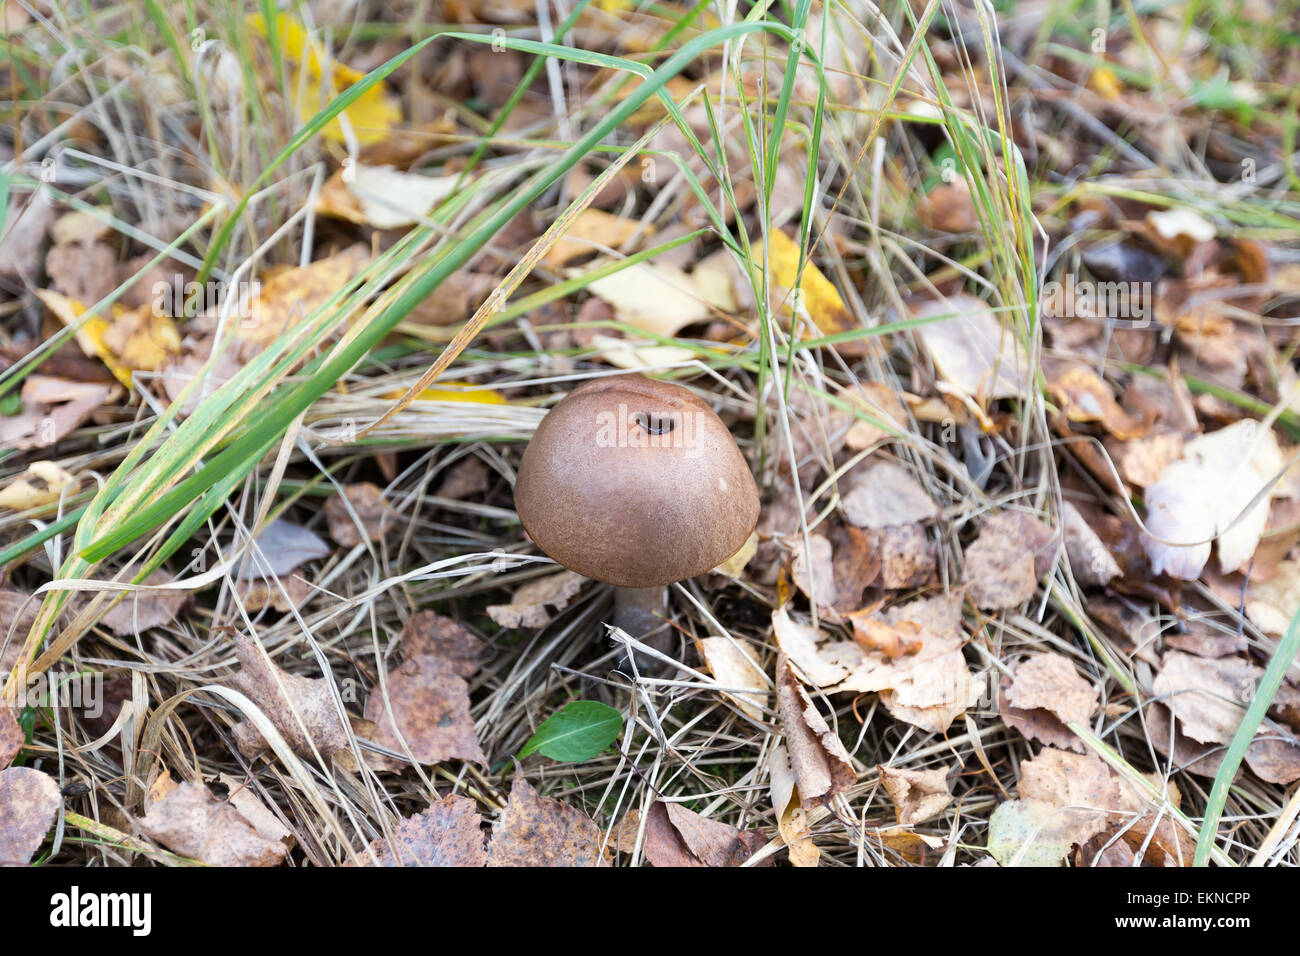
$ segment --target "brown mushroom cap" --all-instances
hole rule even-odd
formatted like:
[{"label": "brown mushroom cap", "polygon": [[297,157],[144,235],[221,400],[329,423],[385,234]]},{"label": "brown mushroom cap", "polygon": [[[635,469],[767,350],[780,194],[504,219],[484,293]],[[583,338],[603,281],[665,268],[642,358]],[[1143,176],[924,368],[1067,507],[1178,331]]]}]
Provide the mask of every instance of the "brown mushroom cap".
[{"label": "brown mushroom cap", "polygon": [[629,374],[594,380],[571,392],[544,417],[523,456],[514,492],[516,508],[525,529],[541,550],[559,563],[590,578],[628,587],[658,587],[699,575],[722,563],[742,546],[755,527],[759,513],[759,496],[753,477],[729,430],[709,406],[684,387]]}]

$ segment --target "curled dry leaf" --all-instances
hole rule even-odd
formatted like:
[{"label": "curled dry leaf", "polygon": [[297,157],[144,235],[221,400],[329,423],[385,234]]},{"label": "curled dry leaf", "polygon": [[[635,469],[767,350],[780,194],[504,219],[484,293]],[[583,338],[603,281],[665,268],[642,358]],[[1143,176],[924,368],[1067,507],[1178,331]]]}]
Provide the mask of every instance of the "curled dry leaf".
[{"label": "curled dry leaf", "polygon": [[133,371],[156,371],[181,350],[180,335],[172,319],[149,303],[130,310],[114,303],[111,320],[99,315],[83,321],[88,306],[80,300],[46,290],[36,293],[50,311],[67,327],[79,326],[75,336],[79,346],[88,357],[101,359],[123,386],[134,388]]},{"label": "curled dry leaf", "polygon": [[25,767],[9,767],[0,771],[0,865],[26,865],[39,849],[59,810],[62,799],[57,783],[44,772]]},{"label": "curled dry leaf", "polygon": [[53,461],[35,461],[26,470],[0,489],[0,507],[20,511],[41,507],[58,502],[63,496],[75,494],[79,483],[77,478]]},{"label": "curled dry leaf", "polygon": [[567,570],[540,578],[520,587],[509,604],[488,606],[487,613],[498,625],[508,628],[520,627],[533,629],[544,627],[554,615],[546,609],[551,606],[557,612],[564,609],[581,588],[586,579],[575,572]]},{"label": "curled dry leaf", "polygon": [[422,655],[434,656],[445,660],[460,678],[469,678],[478,670],[486,649],[483,642],[457,621],[427,610],[418,612],[407,621],[400,638],[400,646],[404,656],[410,658]]},{"label": "curled dry leaf", "polygon": [[801,537],[796,539],[792,548],[791,575],[795,584],[804,595],[819,608],[830,608],[836,604],[838,593],[834,573],[831,542],[821,534],[810,534],[806,541]]},{"label": "curled dry leaf", "polygon": [[742,712],[755,720],[761,719],[768,700],[769,683],[753,652],[743,647],[737,640],[727,637],[714,636],[701,639],[699,645],[702,657],[716,681],[728,689],[722,694],[736,704]]},{"label": "curled dry leaf", "polygon": [[[296,753],[310,757],[314,745],[325,758],[348,746],[348,731],[341,718],[330,686],[331,678],[306,678],[283,671],[269,660],[259,645],[241,632],[236,632],[233,637],[234,649],[241,668],[234,680],[235,685],[263,710],[267,717]],[[241,753],[250,759],[270,746],[251,722],[242,722],[235,727],[234,736]]]},{"label": "curled dry leaf", "polygon": [[854,638],[865,651],[878,651],[890,660],[915,654],[921,650],[923,632],[920,626],[911,621],[901,621],[896,624],[891,624],[876,617],[874,609],[865,608],[847,616],[853,627]]},{"label": "curled dry leaf", "polygon": [[330,534],[336,543],[344,547],[353,547],[365,541],[378,541],[397,525],[400,517],[397,511],[387,502],[381,489],[371,481],[343,486],[342,495],[334,495],[325,502],[324,510]]},{"label": "curled dry leaf", "polygon": [[[653,802],[647,816],[644,851],[647,860],[656,867],[739,867],[768,842],[760,833],[740,829],[725,823],[707,818],[680,805],[657,800]],[[757,865],[773,865],[770,857]]]},{"label": "curled dry leaf", "polygon": [[881,383],[870,382],[861,384],[857,390],[846,393],[847,398],[862,409],[864,413],[880,424],[860,419],[855,420],[845,436],[845,446],[857,452],[879,442],[894,436],[880,425],[887,426],[897,431],[903,429],[907,419],[907,414],[897,394],[887,386]]},{"label": "curled dry leaf", "polygon": [[836,794],[848,789],[857,780],[849,753],[818,711],[800,682],[788,658],[784,654],[778,658],[776,669],[776,690],[778,710],[802,806],[806,809],[826,804]]},{"label": "curled dry leaf", "polygon": [[923,771],[877,766],[882,784],[894,805],[897,822],[902,825],[916,825],[939,815],[954,800],[948,785],[949,769],[943,768]]},{"label": "curled dry leaf", "polygon": [[777,644],[781,651],[798,669],[805,679],[819,687],[826,687],[838,683],[848,672],[848,666],[842,661],[844,649],[852,646],[850,642],[827,642],[827,635],[820,629],[798,621],[791,617],[783,605],[772,613],[773,631]]},{"label": "curled dry leaf", "polygon": [[1251,580],[1248,586],[1246,602],[1246,611],[1251,620],[1264,632],[1278,637],[1285,633],[1293,617],[1300,612],[1300,559],[1289,559],[1280,562],[1275,573],[1271,578],[1261,581]]},{"label": "curled dry leaf", "polygon": [[492,831],[488,862],[491,867],[584,867],[609,865],[609,851],[602,849],[603,838],[600,828],[582,812],[557,800],[542,796],[521,776],[516,776],[506,806]]},{"label": "curled dry leaf", "polygon": [[849,489],[842,499],[841,506],[848,521],[858,527],[876,529],[907,525],[935,519],[939,513],[939,507],[904,467],[894,462],[867,460],[848,475]]},{"label": "curled dry leaf", "polygon": [[783,744],[777,744],[772,750],[768,765],[770,798],[778,823],[778,831],[786,847],[791,865],[797,867],[817,867],[820,853],[813,840],[807,813],[800,802],[795,775],[787,749]]},{"label": "curled dry leaf", "polygon": [[360,856],[365,867],[485,867],[488,860],[481,817],[474,800],[454,794],[435,802],[422,812],[405,818],[395,828],[391,838],[375,840]]},{"label": "curled dry leaf", "polygon": [[240,808],[233,799],[219,799],[202,782],[187,782],[176,785],[150,806],[145,816],[137,822],[141,830],[177,854],[214,866],[258,867],[279,866],[287,856],[289,846],[275,817],[258,803],[261,812]]},{"label": "curled dry leaf", "polygon": [[1067,500],[1062,505],[1062,524],[1064,543],[1072,573],[1085,586],[1103,587],[1121,574],[1121,568],[1100,537],[1086,522],[1076,507]]},{"label": "curled dry leaf", "polygon": [[[450,759],[463,759],[487,766],[487,760],[480,747],[469,710],[468,684],[456,673],[456,665],[439,657],[417,654],[387,674],[387,699],[381,687],[376,687],[367,701],[364,717],[376,725],[371,738],[375,743],[401,754],[408,748],[418,764],[431,764]],[[371,755],[377,767],[392,770],[400,769],[406,762],[381,755]]]},{"label": "curled dry leaf", "polygon": [[1114,396],[1109,386],[1091,369],[1073,363],[1051,382],[1051,389],[1061,403],[1063,412],[1071,422],[1082,423],[1098,422],[1108,432],[1122,441],[1142,438],[1148,431],[1151,423],[1137,420],[1124,411]]},{"label": "curled dry leaf", "polygon": [[1003,512],[988,519],[975,542],[966,549],[963,581],[971,598],[979,608],[993,610],[1017,607],[1032,597],[1038,582],[1051,567],[1054,534],[1051,529],[1033,517],[1019,512]]},{"label": "curled dry leaf", "polygon": [[1026,391],[1029,362],[1013,331],[1004,327],[987,304],[968,294],[957,294],[938,300],[932,300],[912,309],[913,317],[919,319],[948,316],[919,326],[915,331],[930,355],[939,374],[957,394],[975,398],[999,399],[1021,395]]},{"label": "curled dry leaf", "polygon": [[[641,223],[594,208],[586,208],[577,215],[566,232],[543,257],[543,263],[553,270],[558,270],[576,258],[604,250],[599,247],[606,247],[618,250],[642,228]],[[645,234],[653,232],[653,226],[646,226]]]},{"label": "curled dry leaf", "polygon": [[1154,574],[1165,573],[1184,580],[1196,580],[1210,557],[1212,539],[1217,539],[1220,566],[1224,574],[1239,570],[1251,560],[1267,521],[1273,480],[1283,468],[1282,455],[1273,431],[1252,420],[1244,420],[1187,442],[1182,458],[1167,465],[1145,495],[1147,532],[1141,537]]}]

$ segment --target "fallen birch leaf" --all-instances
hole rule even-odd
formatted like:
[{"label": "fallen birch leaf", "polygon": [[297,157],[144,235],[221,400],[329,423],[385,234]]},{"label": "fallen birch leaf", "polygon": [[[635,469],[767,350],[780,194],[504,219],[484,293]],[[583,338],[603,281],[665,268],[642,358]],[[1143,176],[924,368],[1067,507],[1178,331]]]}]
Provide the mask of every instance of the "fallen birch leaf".
[{"label": "fallen birch leaf", "polygon": [[608,850],[602,850],[603,837],[600,828],[582,812],[551,798],[540,796],[523,777],[516,775],[507,804],[493,830],[488,861],[489,867],[584,867],[609,865]]},{"label": "fallen birch leaf", "polygon": [[429,610],[416,612],[407,622],[400,637],[400,648],[406,658],[427,655],[441,658],[449,664],[455,674],[462,678],[470,678],[478,670],[486,649],[485,643],[458,622]]},{"label": "fallen birch leaf", "polygon": [[1073,841],[1066,822],[1051,805],[1039,801],[1021,800],[1009,800],[998,805],[989,819],[987,850],[1001,866],[1046,867],[1059,866],[1068,857]]},{"label": "fallen birch leaf", "polygon": [[28,864],[42,844],[59,811],[62,801],[59,787],[53,779],[43,772],[25,767],[9,767],[0,771],[0,866],[22,866]]},{"label": "fallen birch leaf", "polygon": [[[580,212],[571,223],[567,231],[543,257],[543,263],[553,270],[558,270],[575,258],[595,252],[604,251],[601,247],[618,250],[643,227],[637,221],[613,215],[602,210],[589,207]],[[653,226],[644,228],[646,235],[654,231]]]},{"label": "fallen birch leaf", "polygon": [[391,838],[375,840],[370,846],[368,853],[362,853],[363,865],[370,867],[485,867],[488,861],[481,818],[474,800],[453,794],[433,803],[424,811],[405,818],[395,827]]},{"label": "fallen birch leaf", "polygon": [[[139,634],[151,628],[164,626],[173,622],[191,600],[191,596],[187,591],[171,590],[146,592],[134,591],[127,593],[101,616],[100,623],[116,634],[123,636]],[[172,582],[175,577],[163,569],[157,569],[148,575],[140,584],[154,587]],[[129,581],[140,568],[136,567],[119,576],[119,580]]]},{"label": "fallen birch leaf", "polygon": [[[417,764],[432,764],[458,758],[487,766],[487,759],[480,747],[469,709],[468,685],[457,673],[453,664],[438,657],[420,655],[410,657],[387,675],[387,697],[378,685],[367,699],[364,717],[376,725],[370,739],[376,744],[403,755],[408,747]],[[376,767],[391,770],[400,769],[407,762],[378,754],[369,754]]]},{"label": "fallen birch leaf", "polygon": [[707,320],[711,314],[689,275],[673,266],[640,262],[590,282],[588,290],[614,307],[618,320],[643,331],[670,338],[684,327]]},{"label": "fallen birch leaf", "polygon": [[1232,739],[1244,716],[1246,703],[1254,692],[1261,670],[1239,658],[1210,659],[1171,650],[1163,659],[1161,668],[1152,685],[1153,693],[1163,698],[1165,705],[1173,711],[1183,732],[1199,743],[1227,743]]},{"label": "fallen birch leaf", "polygon": [[1004,512],[989,518],[976,540],[966,549],[962,581],[975,604],[982,609],[997,610],[1019,606],[1033,596],[1039,580],[1048,572],[1051,558],[1049,548],[1053,538],[1052,530],[1036,519],[1019,512]]},{"label": "fallen birch leaf", "polygon": [[1012,330],[1004,327],[987,304],[971,295],[962,293],[927,302],[911,310],[914,319],[952,316],[920,325],[915,331],[929,353],[938,372],[959,395],[974,398],[998,399],[1018,396],[1026,393],[1029,360]]},{"label": "fallen birch leaf", "polygon": [[875,529],[907,525],[935,519],[939,514],[939,507],[904,467],[889,461],[874,461],[869,459],[846,476],[852,481],[841,502],[841,507],[847,520],[857,527]]},{"label": "fallen birch leaf", "polygon": [[790,617],[786,607],[782,606],[772,613],[772,625],[776,642],[781,651],[798,669],[809,682],[818,687],[826,687],[837,683],[848,673],[848,667],[840,660],[838,652],[853,645],[849,642],[833,642],[825,644],[827,635],[818,628],[797,621]]},{"label": "fallen birch leaf", "polygon": [[365,541],[379,541],[400,522],[400,515],[386,500],[381,489],[371,482],[343,485],[342,495],[335,495],[326,500],[324,510],[331,537],[341,546],[351,548]]},{"label": "fallen birch leaf", "polygon": [[1086,522],[1076,507],[1070,501],[1063,501],[1061,515],[1064,543],[1071,570],[1077,579],[1086,586],[1103,587],[1123,572],[1120,566],[1100,537]]},{"label": "fallen birch leaf", "polygon": [[341,252],[315,261],[304,267],[290,267],[277,271],[256,287],[256,293],[240,306],[245,310],[235,334],[243,344],[239,354],[247,359],[308,318],[315,310],[323,305],[350,280],[363,270],[370,260],[369,250],[363,244],[356,244]]},{"label": "fallen birch leaf", "polygon": [[319,211],[378,229],[393,229],[412,225],[431,214],[440,203],[454,192],[460,179],[459,175],[433,176],[400,171],[390,166],[375,166],[357,163],[347,169],[339,169],[322,189],[318,203]]},{"label": "fallen birch leaf", "polygon": [[[773,286],[773,302],[788,313],[794,304],[789,294],[798,279],[799,297],[798,305],[804,309],[822,335],[830,335],[855,329],[857,326],[835,287],[810,260],[805,260],[803,271],[799,272],[800,246],[781,230],[775,229],[768,233],[767,261]],[[759,239],[752,245],[754,262],[764,262],[764,243]]]},{"label": "fallen birch leaf", "polygon": [[[725,823],[709,819],[678,804],[656,800],[652,804],[646,819],[645,858],[656,867],[739,867],[766,844],[767,840],[758,832],[744,831]],[[770,857],[757,864],[771,866],[772,861]]]},{"label": "fallen birch leaf", "polygon": [[[75,334],[79,346],[88,357],[101,359],[123,386],[134,389],[134,371],[156,371],[181,350],[180,335],[172,318],[155,310],[151,303],[129,311],[114,303],[111,321],[100,314],[84,322]],[[87,310],[87,306],[79,300],[48,290],[38,290],[37,295],[50,311],[66,326],[76,325]]]},{"label": "fallen birch leaf", "polygon": [[122,390],[116,384],[80,383],[33,374],[24,381],[21,393],[23,409],[18,415],[0,417],[0,446],[20,451],[44,448],[56,443],[80,427],[101,407],[109,405],[122,395]]},{"label": "fallen birch leaf", "polygon": [[797,785],[789,754],[784,744],[776,744],[768,761],[769,777],[769,793],[778,823],[778,830],[787,850],[789,860],[792,866],[803,868],[818,866],[820,852],[813,841],[810,825],[799,797]]},{"label": "fallen birch leaf", "polygon": [[1074,844],[1081,844],[1106,828],[1109,814],[1120,805],[1120,790],[1118,780],[1105,762],[1095,756],[1072,753],[1048,747],[1036,757],[1023,763],[1017,793],[1022,800],[1039,801],[1052,807],[1058,812],[1063,834]]}]

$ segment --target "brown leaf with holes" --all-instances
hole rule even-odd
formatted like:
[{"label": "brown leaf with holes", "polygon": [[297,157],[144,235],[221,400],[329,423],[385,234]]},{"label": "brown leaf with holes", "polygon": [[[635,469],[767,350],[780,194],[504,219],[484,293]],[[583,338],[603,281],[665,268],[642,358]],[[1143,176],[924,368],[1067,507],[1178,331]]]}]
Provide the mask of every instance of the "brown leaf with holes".
[{"label": "brown leaf with holes", "polygon": [[[242,670],[234,678],[234,685],[257,704],[295,752],[304,756],[312,756],[312,742],[325,758],[348,746],[348,731],[339,715],[330,685],[331,678],[307,678],[286,672],[269,661],[259,645],[241,632],[235,632],[233,637],[234,649]],[[252,723],[245,721],[235,727],[234,736],[241,753],[250,759],[270,746]]]},{"label": "brown leaf with holes", "polygon": [[[342,496],[334,495],[325,502],[324,510],[331,537],[341,546],[351,548],[365,541],[378,541],[399,525],[400,515],[386,500],[381,489],[371,481],[343,486]],[[348,509],[349,503],[357,518]]]},{"label": "brown leaf with holes", "polygon": [[43,772],[25,767],[10,767],[0,771],[0,866],[13,865],[26,865],[43,843],[46,834],[54,822],[62,801],[59,787],[53,779]]},{"label": "brown leaf with holes", "polygon": [[826,804],[836,794],[848,789],[857,779],[849,754],[817,709],[796,675],[788,658],[783,653],[778,659],[776,667],[776,685],[777,705],[802,805],[806,809]]},{"label": "brown leaf with holes", "polygon": [[[480,747],[469,710],[468,684],[458,675],[454,664],[439,657],[417,654],[387,674],[387,700],[381,687],[376,686],[366,703],[365,718],[375,723],[372,742],[404,755],[407,746],[418,764],[432,764],[451,759],[461,759],[487,766],[487,759]],[[392,770],[400,769],[406,762],[376,754],[371,756],[376,766]]]},{"label": "brown leaf with holes", "polygon": [[217,867],[276,867],[285,861],[289,848],[279,827],[272,828],[269,824],[279,822],[270,812],[244,814],[232,799],[220,799],[202,783],[186,782],[174,787],[150,807],[138,824],[142,831],[177,854]]},{"label": "brown leaf with holes", "polygon": [[438,614],[430,610],[416,612],[406,623],[399,640],[403,655],[408,658],[424,655],[438,657],[447,662],[459,677],[468,678],[477,672],[486,650],[485,643],[455,620]]},{"label": "brown leaf with holes", "polygon": [[377,839],[360,857],[365,867],[485,867],[488,861],[482,822],[476,803],[470,798],[453,794],[434,803],[420,813],[404,818],[394,829],[391,839]]},{"label": "brown leaf with holes", "polygon": [[564,609],[581,588],[587,578],[572,571],[563,571],[559,573],[545,576],[520,587],[509,604],[487,606],[487,614],[499,625],[506,628],[519,627],[533,629],[544,627],[554,616],[547,608],[554,608],[556,613]]},{"label": "brown leaf with holes", "polygon": [[897,822],[902,825],[916,825],[939,815],[954,800],[947,779],[951,771],[945,768],[921,771],[888,767],[882,765],[877,768],[882,784],[894,805]]},{"label": "brown leaf with holes", "polygon": [[551,798],[542,796],[521,776],[516,776],[505,808],[493,829],[487,865],[491,867],[585,867],[610,865],[609,850],[602,849],[603,835],[599,827],[581,811]]},{"label": "brown leaf with holes", "polygon": [[[738,867],[767,843],[767,839],[755,831],[744,831],[725,823],[707,818],[678,804],[654,801],[647,816],[644,850],[646,859],[655,867]],[[772,866],[773,860],[769,857],[756,865]]]}]

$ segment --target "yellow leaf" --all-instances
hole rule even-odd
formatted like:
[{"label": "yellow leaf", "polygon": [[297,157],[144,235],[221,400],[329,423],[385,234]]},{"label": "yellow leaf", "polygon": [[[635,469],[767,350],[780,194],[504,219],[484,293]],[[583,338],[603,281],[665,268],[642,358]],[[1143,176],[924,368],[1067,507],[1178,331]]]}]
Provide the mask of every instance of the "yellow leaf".
[{"label": "yellow leaf", "polygon": [[[561,237],[542,260],[551,269],[558,269],[577,257],[598,251],[597,245],[618,248],[630,239],[642,225],[637,221],[613,215],[598,209],[587,208],[576,216],[565,235]],[[646,234],[653,232],[653,227],[647,227]]]},{"label": "yellow leaf", "polygon": [[1120,98],[1122,91],[1122,86],[1115,73],[1107,66],[1102,64],[1094,68],[1090,75],[1088,82],[1089,88],[1098,93],[1108,100],[1115,100]]},{"label": "yellow leaf", "polygon": [[[319,53],[319,45],[300,22],[283,14],[277,14],[277,32],[281,50],[286,57],[301,67],[302,75],[289,77],[291,91],[298,106],[300,121],[305,123],[341,93],[363,78],[366,74],[331,60],[329,76],[325,76]],[[381,80],[370,88],[343,112],[360,146],[383,141],[402,120],[400,104]],[[344,143],[345,139],[340,119],[336,118],[323,128],[322,135],[331,142]],[[269,42],[266,20],[261,14],[252,14],[245,20],[251,31]]]},{"label": "yellow leaf", "polygon": [[[100,315],[88,320],[74,335],[86,356],[99,358],[120,382],[132,389],[132,371],[154,371],[161,367],[170,356],[180,352],[180,336],[171,318],[155,311],[150,303],[133,310],[126,310],[114,304],[112,322]],[[79,322],[88,307],[80,301],[49,290],[37,290],[38,297],[60,321],[69,326]]]},{"label": "yellow leaf", "polygon": [[21,511],[57,502],[66,489],[69,494],[76,491],[78,482],[74,476],[52,461],[36,461],[31,464],[25,472],[14,479],[0,491],[0,507]]},{"label": "yellow leaf", "polygon": [[[509,404],[506,398],[495,390],[478,388],[465,383],[449,381],[440,383],[438,388],[429,388],[421,391],[412,401],[460,402],[493,405],[504,405]],[[391,401],[399,399],[405,394],[405,389],[398,389],[381,396],[385,400]]]},{"label": "yellow leaf", "polygon": [[265,346],[304,319],[327,301],[345,284],[362,270],[371,258],[365,245],[357,244],[334,255],[314,261],[307,266],[281,269],[256,287],[256,296],[238,325],[238,337],[257,346]]},{"label": "yellow leaf", "polygon": [[[830,335],[857,328],[840,295],[832,284],[811,261],[806,261],[799,284],[801,304],[823,335]],[[788,290],[793,288],[799,268],[800,247],[782,231],[775,230],[770,233],[771,244],[768,258],[773,283]],[[759,241],[754,248],[755,261],[762,262],[764,245]]]}]

